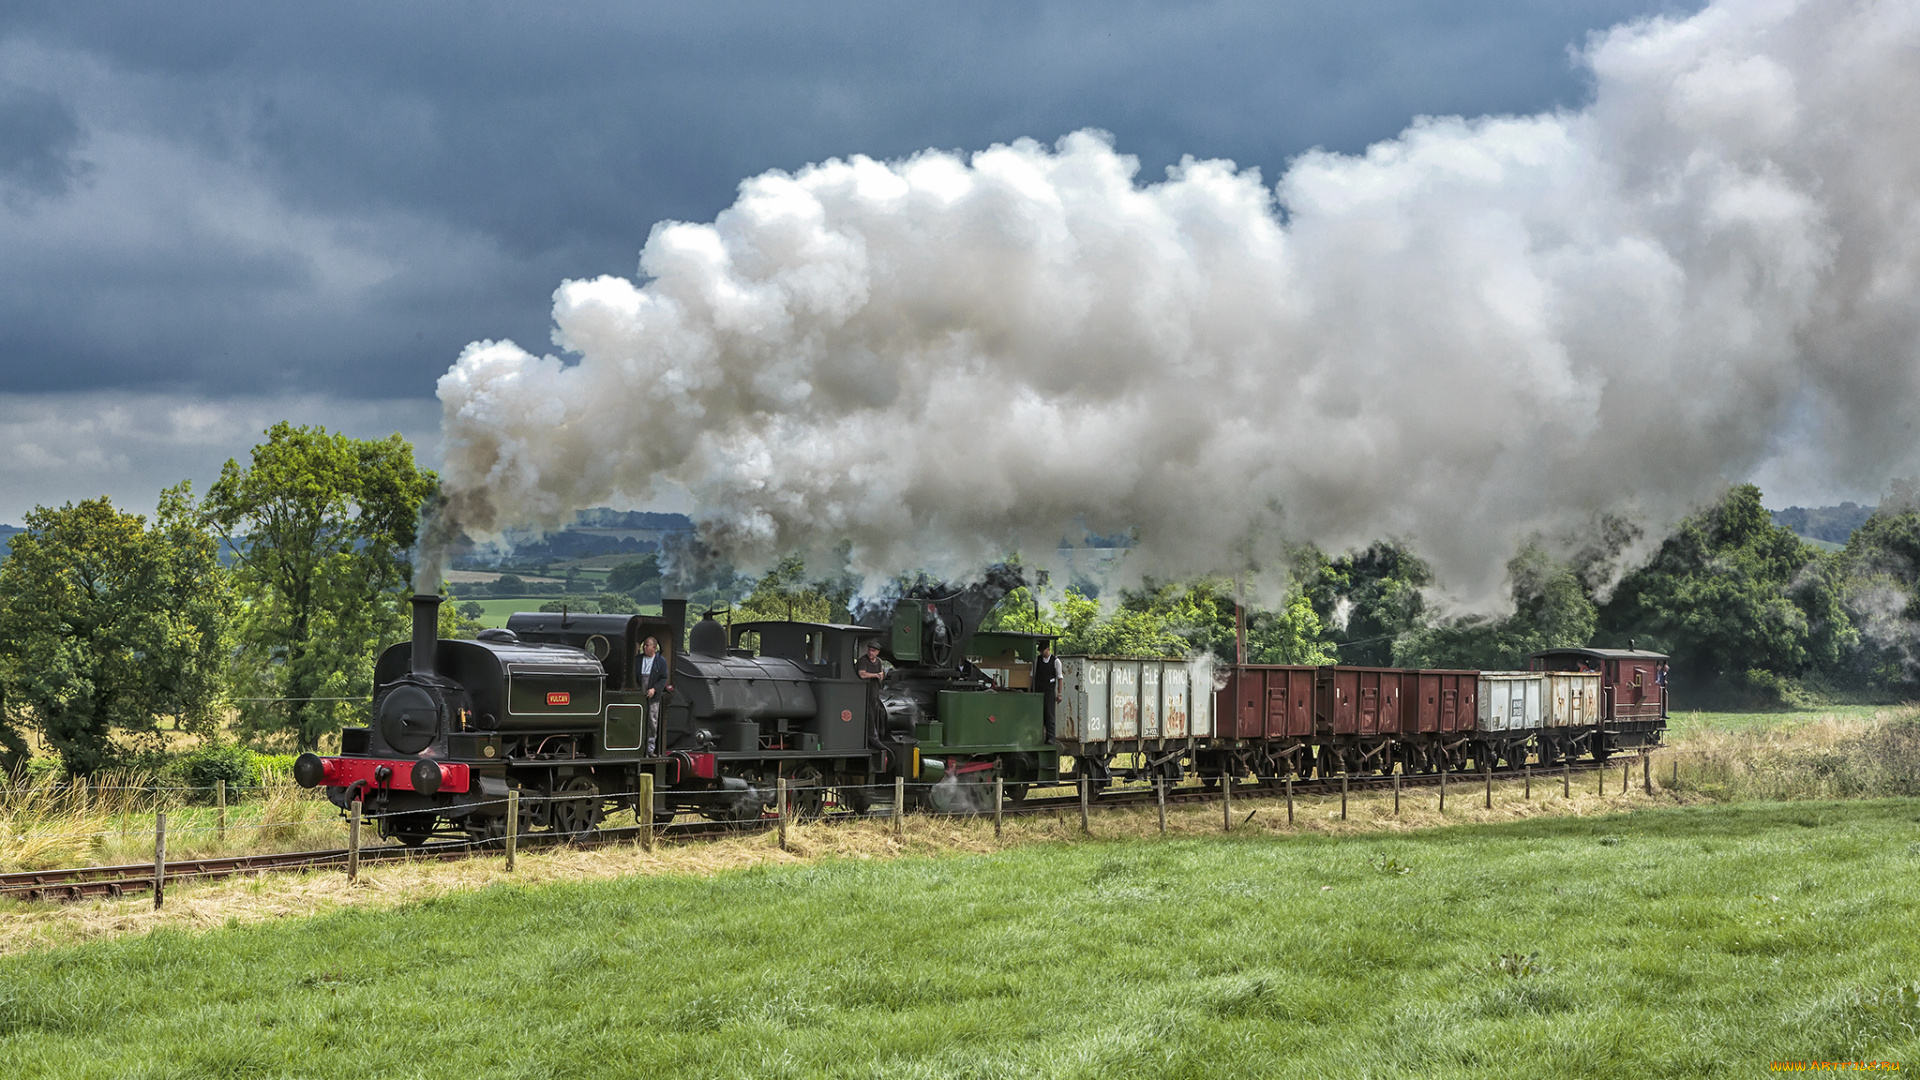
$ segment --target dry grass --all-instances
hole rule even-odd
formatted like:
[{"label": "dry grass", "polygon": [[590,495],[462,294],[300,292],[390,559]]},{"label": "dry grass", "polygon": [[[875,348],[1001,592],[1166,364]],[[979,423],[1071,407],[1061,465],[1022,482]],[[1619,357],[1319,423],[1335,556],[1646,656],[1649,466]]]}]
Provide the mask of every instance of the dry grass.
[{"label": "dry grass", "polygon": [[156,786],[149,777],[116,772],[79,785],[16,776],[0,792],[0,871],[141,862],[152,859],[156,812],[167,811],[169,858],[182,859],[342,846],[345,834],[337,810],[316,794],[300,788],[287,776],[275,775],[251,798],[228,807],[223,830],[218,808],[189,801],[193,792]]},{"label": "dry grass", "polygon": [[1920,708],[1908,706],[1860,712],[1784,716],[1778,723],[1730,729],[1706,728],[1694,731],[1663,756],[1664,777],[1682,798],[1722,801],[1874,798],[1920,796]]},{"label": "dry grass", "polygon": [[[789,832],[789,850],[781,851],[774,833],[659,845],[650,853],[631,843],[601,848],[523,851],[511,875],[498,855],[451,862],[429,861],[367,864],[353,885],[337,870],[169,885],[165,909],[155,913],[147,896],[64,904],[0,901],[0,954],[172,927],[194,930],[315,914],[347,906],[389,907],[509,881],[527,884],[646,875],[706,876],[762,864],[887,859],[905,855],[982,854],[1019,847],[1083,842],[1077,811],[1008,816],[1002,838],[995,839],[991,817],[908,817],[899,837],[884,820],[796,825]],[[1339,796],[1296,798],[1295,825],[1287,826],[1284,799],[1236,793],[1233,833],[1280,837],[1293,834],[1357,835],[1549,816],[1592,816],[1669,802],[1664,796],[1639,794],[1637,770],[1633,792],[1619,794],[1619,772],[1609,773],[1607,796],[1598,796],[1593,776],[1576,777],[1572,799],[1562,797],[1558,783],[1534,782],[1531,800],[1523,797],[1521,781],[1496,781],[1493,810],[1485,809],[1483,787],[1450,785],[1446,814],[1439,814],[1435,789],[1406,790],[1400,816],[1394,817],[1391,792],[1351,794],[1346,821],[1340,819]],[[1158,834],[1156,811],[1149,807],[1096,809],[1091,818],[1091,840],[1154,839]],[[1222,807],[1169,805],[1167,831],[1172,838],[1221,834]]]}]

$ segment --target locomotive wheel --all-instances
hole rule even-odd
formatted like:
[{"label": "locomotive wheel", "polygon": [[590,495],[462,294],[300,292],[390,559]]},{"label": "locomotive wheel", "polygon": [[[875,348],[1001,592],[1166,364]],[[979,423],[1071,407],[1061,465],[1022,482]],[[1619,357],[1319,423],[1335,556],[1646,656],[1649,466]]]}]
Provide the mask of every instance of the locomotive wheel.
[{"label": "locomotive wheel", "polygon": [[856,816],[864,816],[871,810],[874,800],[870,789],[856,782],[845,782],[835,789],[835,797],[838,805]]},{"label": "locomotive wheel", "polygon": [[427,812],[400,815],[382,822],[382,835],[389,839],[397,839],[407,847],[420,847],[431,837],[436,821],[436,814]]},{"label": "locomotive wheel", "polygon": [[789,796],[794,817],[797,821],[813,821],[819,819],[825,811],[826,793],[823,776],[816,770],[806,769],[788,779]]},{"label": "locomotive wheel", "polygon": [[475,845],[500,846],[506,834],[506,820],[504,816],[470,820],[465,829],[469,842]]},{"label": "locomotive wheel", "polygon": [[602,814],[602,806],[597,787],[590,777],[578,776],[567,781],[556,792],[548,808],[552,831],[558,835],[573,837],[582,836],[598,827]]}]

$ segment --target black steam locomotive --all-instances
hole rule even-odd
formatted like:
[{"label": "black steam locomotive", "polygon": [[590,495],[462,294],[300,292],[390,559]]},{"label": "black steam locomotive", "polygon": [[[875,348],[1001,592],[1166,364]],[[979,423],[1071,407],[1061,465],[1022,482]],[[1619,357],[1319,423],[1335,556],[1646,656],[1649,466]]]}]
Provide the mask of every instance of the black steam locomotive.
[{"label": "black steam locomotive", "polygon": [[[519,792],[520,829],[576,834],[594,829],[611,807],[666,821],[683,812],[734,821],[760,818],[774,803],[777,780],[786,779],[797,814],[819,814],[830,799],[861,810],[897,776],[916,781],[912,798],[944,808],[971,801],[1000,778],[1017,797],[1031,783],[1058,778],[1059,753],[1043,739],[1039,698],[1004,685],[1006,671],[1032,659],[1039,639],[1030,635],[977,635],[980,618],[1018,579],[1000,571],[965,590],[922,589],[868,614],[867,624],[756,622],[722,625],[710,613],[688,629],[686,601],[668,599],[660,617],[523,612],[472,641],[437,639],[438,596],[413,597],[413,639],[389,647],[378,660],[372,724],[344,730],[339,756],[301,755],[293,772],[303,787],[322,787],[343,810],[356,799],[377,816],[383,834],[413,845],[454,829],[477,841],[504,836],[509,792]],[[653,733],[645,692],[636,684],[635,658],[647,637],[657,640],[672,681]],[[853,665],[872,641],[893,666],[877,696],[858,678]],[[1005,662],[999,678],[967,659],[969,647],[986,647]],[[642,773],[654,777],[653,806],[639,806]]]}]

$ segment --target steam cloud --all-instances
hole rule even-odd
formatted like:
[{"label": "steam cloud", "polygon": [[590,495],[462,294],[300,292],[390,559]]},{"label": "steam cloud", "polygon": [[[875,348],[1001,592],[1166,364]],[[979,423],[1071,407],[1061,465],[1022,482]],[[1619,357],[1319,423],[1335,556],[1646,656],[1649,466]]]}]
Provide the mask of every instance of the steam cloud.
[{"label": "steam cloud", "polygon": [[1787,432],[1838,482],[1873,485],[1911,463],[1920,390],[1920,6],[1912,3],[1718,2],[1691,19],[1639,22],[1596,37],[1584,55],[1597,91],[1584,110],[1522,117],[1424,119],[1360,157],[1314,152],[1295,160],[1275,188],[1229,162],[1185,160],[1162,183],[1136,184],[1137,163],[1096,132],[887,163],[861,157],[752,178],[712,224],[661,223],[645,243],[639,280],[566,281],[555,294],[555,343],[578,361],[533,356],[509,342],[475,342],[441,380],[451,512],[469,530],[557,524],[573,509],[684,486],[708,544],[745,565],[850,538],[858,570],[978,566],[1013,546],[1044,555],[1061,537],[1134,530],[1136,572],[1240,571],[1306,539],[1337,549],[1387,535],[1407,536],[1461,596],[1491,597],[1520,537],[1577,538],[1598,513],[1631,513],[1658,530],[1777,452]]}]

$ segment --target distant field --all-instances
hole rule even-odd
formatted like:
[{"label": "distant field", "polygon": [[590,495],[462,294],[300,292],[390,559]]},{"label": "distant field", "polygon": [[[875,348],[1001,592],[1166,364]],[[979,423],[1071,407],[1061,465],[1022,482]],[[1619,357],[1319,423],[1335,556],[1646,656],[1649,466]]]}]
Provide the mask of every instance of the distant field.
[{"label": "distant field", "polygon": [[0,959],[0,1065],[9,1076],[907,1077],[1752,1077],[1779,1061],[1920,1061],[1920,901],[1914,799],[1854,803],[1715,806],[1345,837],[1279,835],[1052,843],[981,855],[767,864],[749,870],[530,887],[503,884],[386,911],[354,911],[196,933],[173,931]]},{"label": "distant field", "polygon": [[1787,731],[1824,720],[1831,719],[1842,722],[1863,721],[1912,709],[1900,706],[1843,705],[1807,710],[1756,712],[1736,712],[1676,711],[1669,718],[1669,741],[1683,739],[1698,733],[1772,730]]},{"label": "distant field", "polygon": [[[540,610],[541,606],[556,599],[551,595],[537,597],[496,599],[486,598],[475,600],[487,611],[479,620],[484,627],[504,627],[510,615],[517,612]],[[659,614],[659,605],[641,605],[642,613]]]}]

